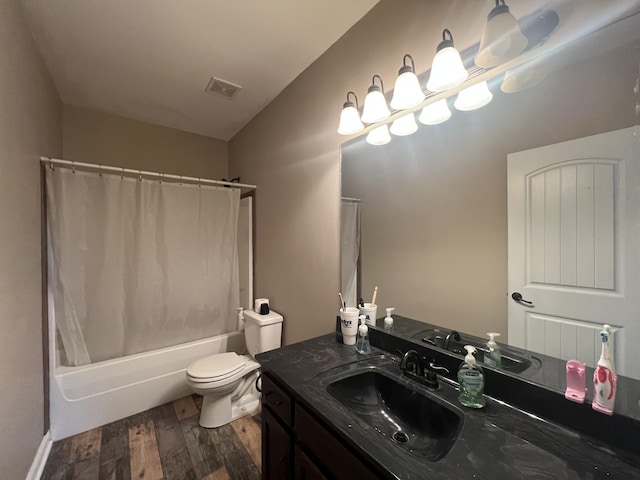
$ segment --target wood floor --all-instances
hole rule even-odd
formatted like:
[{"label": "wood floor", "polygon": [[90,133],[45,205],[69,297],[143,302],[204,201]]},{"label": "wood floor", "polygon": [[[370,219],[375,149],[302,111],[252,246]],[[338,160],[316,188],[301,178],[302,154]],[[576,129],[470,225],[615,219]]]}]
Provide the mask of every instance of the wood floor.
[{"label": "wood floor", "polygon": [[202,397],[194,395],[155,408],[54,443],[42,476],[43,480],[203,480],[254,480],[260,478],[261,464],[261,436],[260,413],[244,417],[217,429],[205,429],[198,425],[199,410],[202,402]]}]

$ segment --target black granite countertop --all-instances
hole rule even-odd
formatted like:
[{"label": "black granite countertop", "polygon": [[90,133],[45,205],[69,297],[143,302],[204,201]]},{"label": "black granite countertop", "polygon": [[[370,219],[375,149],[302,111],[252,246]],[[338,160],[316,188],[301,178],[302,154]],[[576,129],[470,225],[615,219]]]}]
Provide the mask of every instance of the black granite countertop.
[{"label": "black granite countertop", "polygon": [[[420,479],[432,478],[445,479],[565,479],[569,480],[622,479],[629,480],[640,479],[640,455],[616,449],[589,436],[550,422],[488,396],[486,407],[479,410],[468,409],[457,404],[458,391],[452,382],[441,381],[441,388],[435,393],[401,375],[398,363],[400,358],[373,346],[371,355],[359,355],[353,347],[336,343],[335,335],[327,335],[257,355],[264,372],[270,372],[293,392],[298,401],[322,419],[353,452],[383,478]],[[402,444],[393,441],[361,420],[327,392],[326,385],[335,379],[372,368],[393,377],[406,387],[424,395],[435,395],[464,417],[459,436],[446,456],[434,462],[430,462],[411,451],[410,444]]]}]

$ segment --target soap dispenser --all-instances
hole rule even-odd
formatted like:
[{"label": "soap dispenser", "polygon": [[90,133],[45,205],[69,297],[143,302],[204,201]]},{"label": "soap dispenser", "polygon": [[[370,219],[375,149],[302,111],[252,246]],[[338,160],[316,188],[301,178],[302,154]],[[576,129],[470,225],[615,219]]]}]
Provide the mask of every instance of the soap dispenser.
[{"label": "soap dispenser", "polygon": [[366,354],[371,353],[370,343],[368,335],[368,327],[366,323],[366,316],[362,315],[359,318],[360,324],[358,328],[358,339],[356,345],[356,351],[361,354]]},{"label": "soap dispenser", "polygon": [[386,308],[386,316],[384,319],[384,329],[387,330],[391,330],[393,325],[393,318],[391,315],[395,308],[391,307],[390,308]]},{"label": "soap dispenser", "polygon": [[501,368],[501,354],[497,344],[494,338],[501,335],[498,333],[487,333],[487,336],[489,336],[489,340],[487,343],[487,349],[484,353],[484,362],[485,364],[495,368]]},{"label": "soap dispenser", "polygon": [[477,350],[472,345],[466,345],[467,354],[464,361],[460,367],[457,376],[460,388],[460,394],[458,398],[459,402],[464,406],[472,408],[481,408],[485,406],[485,401],[483,396],[484,384],[484,376],[482,368],[477,365],[476,360],[473,354]]}]

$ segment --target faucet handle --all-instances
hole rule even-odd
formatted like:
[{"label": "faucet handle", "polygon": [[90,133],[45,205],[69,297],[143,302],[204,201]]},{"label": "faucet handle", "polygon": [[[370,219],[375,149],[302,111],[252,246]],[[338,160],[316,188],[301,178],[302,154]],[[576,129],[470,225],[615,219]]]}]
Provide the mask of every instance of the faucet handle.
[{"label": "faucet handle", "polygon": [[434,374],[437,370],[441,370],[447,373],[451,373],[450,372],[446,367],[440,366],[435,365],[435,360],[432,360],[434,361],[428,363],[428,370],[434,372]]}]

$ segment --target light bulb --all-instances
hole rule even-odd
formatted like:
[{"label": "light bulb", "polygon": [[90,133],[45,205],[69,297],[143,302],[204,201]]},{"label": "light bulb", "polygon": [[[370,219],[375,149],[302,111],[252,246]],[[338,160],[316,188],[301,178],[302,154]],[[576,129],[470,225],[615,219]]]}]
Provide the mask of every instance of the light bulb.
[{"label": "light bulb", "polygon": [[492,100],[493,96],[489,89],[486,81],[482,81],[460,91],[454,103],[455,108],[462,111],[468,111],[480,108],[486,105]]},{"label": "light bulb", "polygon": [[409,113],[398,118],[393,122],[390,128],[391,133],[396,136],[405,136],[410,135],[418,129],[418,125],[415,121],[415,117],[413,113]]},{"label": "light bulb", "polygon": [[[391,108],[398,110],[410,108],[417,105],[423,101],[425,97],[416,74],[412,56],[408,54],[404,56],[403,65],[400,69],[395,85],[392,99],[390,103]],[[407,59],[411,59],[411,65],[406,64]]]},{"label": "light bulb", "polygon": [[[340,121],[337,133],[344,135],[352,135],[364,129],[364,126],[361,121],[357,107],[357,97],[354,92],[349,91],[347,95],[347,100],[343,105],[343,109],[341,112]],[[353,95],[355,99],[355,104],[349,100],[349,95]]]},{"label": "light bulb", "polygon": [[388,126],[385,124],[371,130],[367,135],[366,139],[367,143],[377,146],[386,144],[390,142],[391,138],[389,132]]},{"label": "light bulb", "polygon": [[443,122],[447,120],[451,117],[452,113],[448,107],[446,99],[441,99],[432,104],[425,106],[422,111],[418,119],[422,124],[429,125],[435,125]]},{"label": "light bulb", "polygon": [[[446,29],[443,32],[443,41],[438,45],[436,54],[434,57],[430,73],[429,79],[426,86],[429,91],[434,92],[440,92],[454,87],[465,81],[469,74],[464,67],[459,53],[453,45],[453,39],[450,31]],[[450,38],[447,40],[447,33]]]}]

